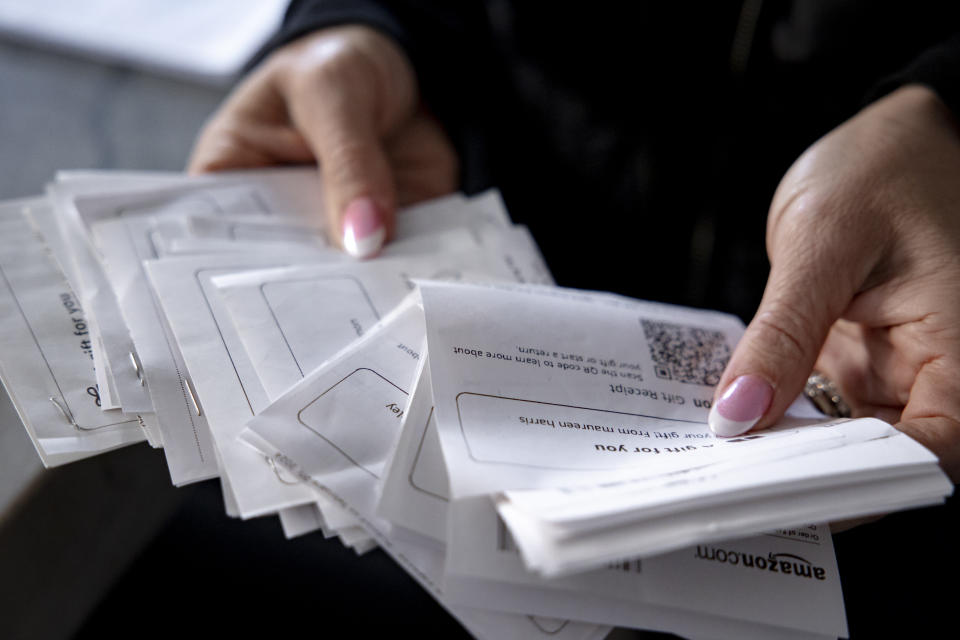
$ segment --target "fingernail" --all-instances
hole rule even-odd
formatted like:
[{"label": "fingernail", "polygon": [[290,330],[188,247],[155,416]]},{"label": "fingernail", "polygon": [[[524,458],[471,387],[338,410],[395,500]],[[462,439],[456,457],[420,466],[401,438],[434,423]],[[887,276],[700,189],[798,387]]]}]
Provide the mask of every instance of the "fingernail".
[{"label": "fingernail", "polygon": [[366,258],[374,256],[383,246],[386,236],[386,230],[381,212],[372,199],[365,197],[354,199],[348,206],[344,212],[343,225],[343,246],[350,255],[357,258]]},{"label": "fingernail", "polygon": [[734,436],[742,434],[755,425],[768,409],[773,396],[773,389],[767,381],[755,375],[743,375],[734,380],[711,409],[708,418],[709,427],[717,436]]}]

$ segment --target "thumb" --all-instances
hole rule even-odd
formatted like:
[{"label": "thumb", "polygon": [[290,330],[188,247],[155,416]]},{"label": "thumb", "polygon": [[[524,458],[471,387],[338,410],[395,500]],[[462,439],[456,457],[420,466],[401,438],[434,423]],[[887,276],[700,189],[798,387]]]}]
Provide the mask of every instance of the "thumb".
[{"label": "thumb", "polygon": [[323,180],[324,198],[330,237],[338,241],[348,253],[357,258],[372,257],[378,253],[392,231],[395,205],[395,186],[390,166],[372,117],[367,117],[362,110],[350,109],[336,99],[323,101],[324,108],[304,128],[308,142],[316,155]]},{"label": "thumb", "polygon": [[383,143],[384,138],[413,113],[417,100],[416,78],[406,56],[390,38],[366,26],[348,25],[323,30],[292,45],[289,55],[294,62],[284,66],[279,81],[287,98],[286,104],[293,123],[303,135],[317,159],[324,182],[326,213],[330,235],[352,255],[363,258],[375,255],[392,232],[396,199],[395,182]]},{"label": "thumb", "polygon": [[736,436],[756,427],[763,428],[777,421],[801,391],[814,365],[832,324],[839,318],[856,291],[854,269],[846,268],[829,258],[839,255],[803,236],[788,243],[781,256],[771,251],[771,272],[758,310],[733,353],[717,388],[708,420],[713,432],[721,436]]}]

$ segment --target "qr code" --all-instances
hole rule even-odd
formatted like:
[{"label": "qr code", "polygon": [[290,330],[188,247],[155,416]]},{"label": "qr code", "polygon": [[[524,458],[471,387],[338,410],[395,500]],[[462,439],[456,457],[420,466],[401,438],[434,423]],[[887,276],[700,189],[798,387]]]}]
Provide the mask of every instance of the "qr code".
[{"label": "qr code", "polygon": [[731,350],[722,332],[664,322],[641,320],[654,366],[655,373],[658,378],[686,383],[714,386],[718,384],[722,373],[731,355]]}]

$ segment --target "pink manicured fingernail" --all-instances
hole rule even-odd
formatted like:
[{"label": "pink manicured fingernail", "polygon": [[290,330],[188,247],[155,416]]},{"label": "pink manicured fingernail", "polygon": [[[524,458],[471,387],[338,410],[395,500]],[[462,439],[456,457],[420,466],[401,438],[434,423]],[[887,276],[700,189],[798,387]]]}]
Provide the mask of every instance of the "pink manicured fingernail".
[{"label": "pink manicured fingernail", "polygon": [[725,391],[709,413],[708,422],[711,429],[717,436],[733,436],[742,434],[755,425],[768,409],[773,397],[773,389],[767,381],[755,375],[743,375],[734,380]]},{"label": "pink manicured fingernail", "polygon": [[345,209],[343,221],[343,246],[348,253],[357,258],[367,258],[377,254],[382,247],[386,237],[386,231],[383,214],[371,198],[364,197],[353,200]]}]

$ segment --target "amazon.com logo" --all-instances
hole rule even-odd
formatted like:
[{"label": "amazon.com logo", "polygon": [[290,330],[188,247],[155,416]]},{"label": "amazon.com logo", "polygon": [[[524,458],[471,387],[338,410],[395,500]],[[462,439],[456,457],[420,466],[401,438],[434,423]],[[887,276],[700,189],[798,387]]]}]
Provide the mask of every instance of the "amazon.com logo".
[{"label": "amazon.com logo", "polygon": [[809,561],[797,555],[785,553],[770,553],[766,556],[755,555],[747,553],[707,546],[697,545],[695,558],[757,570],[796,576],[808,579],[824,580],[826,575],[825,568],[814,565]]}]

